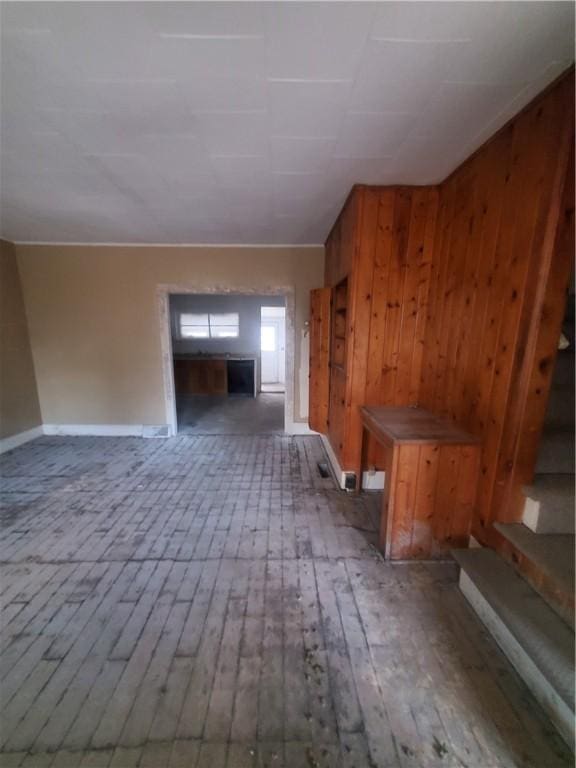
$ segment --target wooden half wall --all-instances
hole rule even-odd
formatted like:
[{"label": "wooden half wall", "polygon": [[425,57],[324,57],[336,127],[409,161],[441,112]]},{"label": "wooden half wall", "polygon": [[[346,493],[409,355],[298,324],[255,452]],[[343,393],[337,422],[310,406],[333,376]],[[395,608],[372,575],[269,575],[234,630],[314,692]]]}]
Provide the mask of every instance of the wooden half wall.
[{"label": "wooden half wall", "polygon": [[[523,500],[521,486],[531,480],[552,375],[574,253],[573,143],[574,139],[574,74],[572,70],[539,96],[441,184],[433,187],[355,187],[326,243],[325,285],[333,290],[347,278],[345,365],[335,366],[330,352],[330,394],[327,435],[344,471],[358,466],[360,435],[358,409],[360,405],[418,405],[451,418],[483,441],[480,483],[472,533],[485,544],[499,544],[499,537],[491,522],[520,520]],[[367,456],[371,464],[381,467],[381,458],[372,445]]]}]

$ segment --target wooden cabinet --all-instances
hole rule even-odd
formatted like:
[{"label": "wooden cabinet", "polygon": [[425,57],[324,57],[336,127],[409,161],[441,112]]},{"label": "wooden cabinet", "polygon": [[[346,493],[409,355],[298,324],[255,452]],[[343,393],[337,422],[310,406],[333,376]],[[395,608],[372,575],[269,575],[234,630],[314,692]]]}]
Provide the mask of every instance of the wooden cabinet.
[{"label": "wooden cabinet", "polygon": [[177,395],[227,395],[228,391],[227,372],[227,360],[175,359],[174,368],[175,390]]},{"label": "wooden cabinet", "polygon": [[[383,448],[386,479],[382,505],[379,534],[379,546],[388,559],[426,559],[445,556],[450,548],[467,546],[471,526],[478,479],[480,455],[480,441],[445,418],[441,418],[421,408],[372,407],[361,409],[364,443],[371,434]],[[362,457],[356,473],[361,476],[363,462]]]}]

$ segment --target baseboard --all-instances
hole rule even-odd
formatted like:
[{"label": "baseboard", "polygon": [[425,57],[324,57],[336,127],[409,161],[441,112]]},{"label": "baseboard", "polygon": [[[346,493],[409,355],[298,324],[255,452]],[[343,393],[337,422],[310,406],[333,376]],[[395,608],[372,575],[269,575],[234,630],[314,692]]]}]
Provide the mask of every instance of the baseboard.
[{"label": "baseboard", "polygon": [[345,488],[345,473],[342,469],[335,453],[327,436],[323,434],[320,434],[321,439],[332,468],[336,481],[342,490]]},{"label": "baseboard", "polygon": [[0,454],[1,454],[14,449],[43,435],[44,434],[42,426],[38,426],[5,438],[0,439]]},{"label": "baseboard", "polygon": [[151,425],[95,424],[44,424],[43,431],[45,435],[56,436],[84,436],[107,437],[125,437],[129,436],[144,437],[167,437],[169,433],[167,425]]},{"label": "baseboard", "polygon": [[[327,436],[322,433],[320,436],[331,465],[335,478],[341,489],[345,489],[345,482],[346,474],[354,470],[343,470]],[[362,490],[383,490],[385,482],[385,473],[382,471],[364,471],[362,475]]]}]

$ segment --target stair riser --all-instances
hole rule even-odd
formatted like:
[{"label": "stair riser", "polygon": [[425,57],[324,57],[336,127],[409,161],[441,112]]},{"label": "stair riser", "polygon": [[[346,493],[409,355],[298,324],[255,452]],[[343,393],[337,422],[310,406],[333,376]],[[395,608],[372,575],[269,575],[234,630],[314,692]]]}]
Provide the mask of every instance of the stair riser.
[{"label": "stair riser", "polygon": [[518,573],[543,599],[556,614],[574,630],[575,626],[574,597],[574,592],[572,588],[568,591],[560,586],[555,579],[523,552],[515,547],[511,542],[507,542],[502,551],[502,556],[515,568]]},{"label": "stair riser", "polygon": [[575,534],[575,520],[574,507],[573,503],[563,504],[557,506],[545,505],[535,499],[527,498],[524,506],[522,522],[535,533],[548,534]]},{"label": "stair riser", "polygon": [[471,579],[465,572],[461,569],[459,585],[462,592],[479,618],[487,628],[549,717],[569,746],[574,752],[574,714],[534,663],[530,657],[503,623]]}]

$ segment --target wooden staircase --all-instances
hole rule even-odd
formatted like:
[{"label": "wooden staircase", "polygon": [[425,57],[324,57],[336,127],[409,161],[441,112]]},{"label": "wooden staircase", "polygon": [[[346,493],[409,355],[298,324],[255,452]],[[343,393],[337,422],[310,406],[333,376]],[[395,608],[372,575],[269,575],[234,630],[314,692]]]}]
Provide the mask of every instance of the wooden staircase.
[{"label": "wooden staircase", "polygon": [[573,750],[575,710],[574,694],[575,672],[574,658],[575,568],[574,411],[574,353],[572,349],[558,354],[534,480],[524,491],[526,497],[522,523],[493,525],[502,538],[498,553],[491,549],[479,548],[455,551],[454,555],[461,567],[460,582],[461,590]]},{"label": "wooden staircase", "polygon": [[460,588],[472,607],[491,633],[568,744],[574,751],[574,722],[575,712],[574,689],[574,631],[528,583],[516,570],[493,550],[484,547],[464,550],[455,550],[453,554],[460,566]]}]

